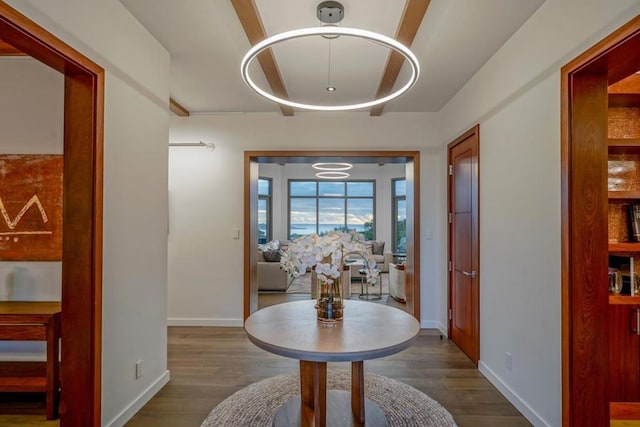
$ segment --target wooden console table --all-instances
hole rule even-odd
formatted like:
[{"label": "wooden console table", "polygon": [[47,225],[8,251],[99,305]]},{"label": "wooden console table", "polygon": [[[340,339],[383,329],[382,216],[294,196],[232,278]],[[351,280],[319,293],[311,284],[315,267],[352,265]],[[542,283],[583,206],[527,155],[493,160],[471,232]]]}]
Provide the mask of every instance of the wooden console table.
[{"label": "wooden console table", "polygon": [[46,415],[48,420],[58,418],[59,384],[59,365],[58,361],[59,351],[61,302],[25,302],[11,301],[9,302],[0,302],[0,340],[17,341],[47,341],[47,351],[46,376],[42,377],[24,376],[8,376],[0,377],[0,392],[46,392]]}]

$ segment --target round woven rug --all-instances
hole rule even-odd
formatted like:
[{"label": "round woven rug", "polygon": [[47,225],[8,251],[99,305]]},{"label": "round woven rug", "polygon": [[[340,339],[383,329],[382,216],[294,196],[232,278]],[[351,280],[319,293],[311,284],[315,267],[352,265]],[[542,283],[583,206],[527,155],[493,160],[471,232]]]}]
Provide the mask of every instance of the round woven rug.
[{"label": "round woven rug", "polygon": [[[265,379],[250,385],[233,394],[214,408],[200,427],[264,427],[271,426],[277,410],[292,397],[299,394],[299,378],[297,372]],[[456,425],[451,414],[437,402],[417,389],[396,380],[375,374],[365,374],[365,395],[379,406],[385,413],[389,427],[414,427],[418,426],[455,427]],[[351,372],[346,370],[327,370],[327,389],[350,391],[351,383]]]}]

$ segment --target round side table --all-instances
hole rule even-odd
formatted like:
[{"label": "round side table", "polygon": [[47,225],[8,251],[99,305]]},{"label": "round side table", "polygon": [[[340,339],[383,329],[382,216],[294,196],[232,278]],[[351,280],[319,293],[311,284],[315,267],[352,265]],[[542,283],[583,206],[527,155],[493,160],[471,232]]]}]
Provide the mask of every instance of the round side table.
[{"label": "round side table", "polygon": [[[289,426],[294,425],[322,427],[329,425],[342,426],[361,425],[374,426],[386,426],[386,419],[381,409],[373,402],[364,397],[364,368],[363,361],[393,354],[406,349],[415,339],[420,329],[418,321],[408,313],[392,307],[360,301],[346,300],[343,321],[329,324],[318,322],[313,300],[304,300],[274,305],[255,312],[245,321],[245,329],[249,338],[256,346],[273,353],[300,360],[300,396],[292,398],[279,409],[274,420],[274,426]],[[351,401],[338,393],[349,393],[331,390],[327,396],[327,362],[339,362],[352,361],[352,380]]]},{"label": "round side table", "polygon": [[366,281],[366,277],[367,269],[363,268],[358,270],[361,280],[361,292],[358,296],[358,298],[368,300],[380,300],[382,297],[381,282],[379,275],[376,279],[376,284],[378,288],[378,293],[369,293],[368,286],[365,287]]}]

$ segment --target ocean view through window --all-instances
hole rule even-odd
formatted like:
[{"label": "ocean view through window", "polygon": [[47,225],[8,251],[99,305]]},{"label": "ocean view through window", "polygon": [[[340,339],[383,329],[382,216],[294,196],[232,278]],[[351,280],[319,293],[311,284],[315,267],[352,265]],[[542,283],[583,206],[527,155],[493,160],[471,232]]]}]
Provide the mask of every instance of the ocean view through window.
[{"label": "ocean view through window", "polygon": [[330,231],[343,231],[354,230],[363,234],[366,240],[375,240],[375,180],[362,180],[331,182],[315,180],[289,180],[288,185],[289,196],[288,223],[288,238],[292,239],[312,233],[324,234]]}]

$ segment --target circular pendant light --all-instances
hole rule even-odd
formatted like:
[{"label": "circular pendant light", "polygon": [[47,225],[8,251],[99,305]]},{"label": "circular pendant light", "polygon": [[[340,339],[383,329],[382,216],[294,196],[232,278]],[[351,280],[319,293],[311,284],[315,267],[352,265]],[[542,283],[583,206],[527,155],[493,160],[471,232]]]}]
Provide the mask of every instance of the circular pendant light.
[{"label": "circular pendant light", "polygon": [[330,179],[343,179],[347,178],[351,175],[350,174],[346,172],[332,171],[326,171],[322,172],[319,172],[315,174],[317,178]]},{"label": "circular pendant light", "polygon": [[[313,27],[288,31],[267,38],[253,46],[244,57],[241,63],[241,71],[242,77],[246,84],[258,94],[271,101],[294,108],[319,111],[345,111],[365,109],[388,102],[402,95],[414,86],[420,74],[420,68],[418,60],[411,50],[393,38],[377,33],[365,30],[353,28],[328,26],[326,27]],[[411,71],[409,80],[400,88],[386,96],[366,102],[343,105],[318,105],[296,102],[276,96],[260,88],[252,79],[249,72],[249,67],[252,62],[260,53],[274,45],[286,41],[311,36],[346,36],[364,39],[387,47],[403,56],[410,66]]]},{"label": "circular pendant light", "polygon": [[313,163],[312,168],[323,171],[344,171],[352,169],[353,165],[349,163],[324,162],[323,162]]}]

